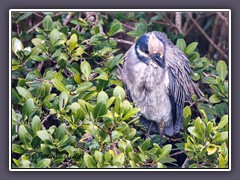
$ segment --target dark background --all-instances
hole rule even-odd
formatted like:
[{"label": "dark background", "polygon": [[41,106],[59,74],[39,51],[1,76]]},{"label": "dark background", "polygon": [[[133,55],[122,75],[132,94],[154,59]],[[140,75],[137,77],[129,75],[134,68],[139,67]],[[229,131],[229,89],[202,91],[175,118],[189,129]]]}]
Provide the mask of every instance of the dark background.
[{"label": "dark background", "polygon": [[[73,0],[68,0],[60,2],[57,0],[42,0],[38,1],[26,0],[17,1],[12,0],[8,0],[4,2],[2,0],[0,7],[0,29],[1,35],[0,42],[0,76],[1,90],[0,119],[0,162],[0,175],[1,179],[48,179],[52,178],[65,179],[83,179],[87,180],[92,179],[99,179],[103,180],[108,179],[146,179],[150,180],[153,179],[182,179],[216,179],[220,180],[233,179],[239,179],[240,172],[239,139],[238,140],[239,132],[238,128],[240,122],[237,117],[237,113],[239,105],[239,99],[238,92],[240,92],[239,75],[240,60],[238,59],[240,54],[238,42],[239,41],[240,25],[239,21],[240,13],[239,9],[240,5],[228,0],[223,1],[215,0],[204,0],[198,1],[184,0],[180,1],[172,0],[157,1],[157,0],[134,1],[124,0],[119,1],[99,0],[83,0],[79,1]],[[231,51],[232,58],[231,61],[232,64],[230,73],[231,73],[231,118],[232,130],[231,135],[232,150],[230,151],[232,155],[230,172],[158,172],[88,172],[10,172],[9,169],[9,118],[8,114],[9,104],[9,96],[8,92],[9,86],[8,66],[9,62],[9,9],[25,9],[23,8],[30,9],[71,9],[75,8],[78,9],[101,9],[99,8],[108,9],[171,9],[231,9],[232,18],[231,29],[232,36]]]}]

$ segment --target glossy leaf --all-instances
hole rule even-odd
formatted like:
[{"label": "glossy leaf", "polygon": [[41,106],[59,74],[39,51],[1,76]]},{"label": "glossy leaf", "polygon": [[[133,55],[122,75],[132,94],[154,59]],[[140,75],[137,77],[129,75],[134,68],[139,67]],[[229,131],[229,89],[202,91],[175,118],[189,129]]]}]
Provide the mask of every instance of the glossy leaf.
[{"label": "glossy leaf", "polygon": [[45,31],[51,31],[52,30],[53,22],[52,18],[48,15],[43,19],[43,26]]},{"label": "glossy leaf", "polygon": [[24,47],[21,41],[17,38],[13,38],[12,41],[12,50],[16,56],[18,56],[17,52],[24,49]]},{"label": "glossy leaf", "polygon": [[81,71],[84,75],[87,80],[88,80],[91,73],[91,68],[90,64],[86,61],[83,61],[80,66],[81,70]]},{"label": "glossy leaf", "polygon": [[219,61],[218,62],[216,68],[218,74],[222,81],[224,81],[227,75],[227,66],[225,62],[221,60]]},{"label": "glossy leaf", "polygon": [[42,128],[41,120],[40,120],[39,116],[34,116],[34,118],[32,120],[31,124],[34,135],[36,135],[37,131],[41,130]]},{"label": "glossy leaf", "polygon": [[196,48],[198,44],[198,42],[194,42],[190,44],[186,47],[185,52],[187,54],[191,54]]},{"label": "glossy leaf", "polygon": [[186,43],[184,39],[178,39],[176,45],[180,50],[184,52],[186,48]]}]

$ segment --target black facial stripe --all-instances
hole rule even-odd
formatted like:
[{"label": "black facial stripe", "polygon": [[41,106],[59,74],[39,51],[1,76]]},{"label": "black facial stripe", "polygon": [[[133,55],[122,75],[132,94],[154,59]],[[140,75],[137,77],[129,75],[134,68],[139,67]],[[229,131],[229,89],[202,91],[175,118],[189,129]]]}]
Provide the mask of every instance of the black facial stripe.
[{"label": "black facial stripe", "polygon": [[144,35],[140,36],[136,43],[135,48],[136,55],[138,56],[139,60],[147,64],[148,64],[149,58],[150,57],[146,57],[142,55],[138,52],[138,49],[142,52],[146,54],[148,54],[145,52],[148,52],[148,44],[149,40],[148,36]]}]

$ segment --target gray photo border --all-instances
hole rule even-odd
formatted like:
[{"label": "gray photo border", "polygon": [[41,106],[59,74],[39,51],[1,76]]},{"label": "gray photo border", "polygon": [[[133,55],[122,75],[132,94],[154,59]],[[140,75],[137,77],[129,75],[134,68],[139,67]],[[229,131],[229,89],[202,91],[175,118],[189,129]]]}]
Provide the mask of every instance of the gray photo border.
[{"label": "gray photo border", "polygon": [[[1,12],[1,27],[0,25],[2,35],[1,44],[0,76],[2,86],[0,90],[1,92],[1,107],[0,105],[1,117],[0,135],[1,153],[0,157],[1,163],[1,176],[5,179],[11,179],[15,178],[20,179],[37,178],[35,179],[52,178],[62,179],[71,178],[93,179],[91,178],[106,179],[121,179],[125,178],[134,179],[158,178],[163,179],[168,178],[185,179],[211,179],[220,179],[218,180],[229,178],[238,179],[240,174],[239,168],[240,166],[238,161],[239,157],[239,141],[237,137],[238,133],[238,129],[240,122],[237,117],[237,113],[239,96],[236,96],[240,89],[240,86],[238,82],[239,72],[238,68],[240,64],[238,60],[239,55],[238,44],[240,25],[238,22],[238,18],[240,16],[240,12],[238,9],[239,5],[229,1],[207,0],[196,1],[194,2],[186,0],[182,0],[180,3],[173,0],[165,0],[160,2],[155,0],[149,0],[141,2],[132,2],[125,0],[117,1],[95,0],[86,0],[79,2],[73,0],[69,0],[61,3],[57,0],[43,0],[39,1],[24,0],[16,2],[13,0],[9,0],[1,3]],[[9,60],[8,53],[8,44],[9,40],[8,33],[8,15],[9,9],[16,9],[14,8],[21,9],[39,8],[46,9],[55,8],[60,9],[85,8],[89,9],[110,8],[126,8],[131,9],[135,8],[142,9],[152,9],[150,8],[159,9],[180,9],[195,8],[199,9],[203,8],[211,9],[215,8],[220,9],[232,9],[232,26],[231,30],[232,36],[232,68],[231,72],[232,80],[232,104],[231,108],[232,129],[231,136],[232,134],[232,148],[231,152],[232,156],[232,172],[149,172],[77,172],[65,173],[51,172],[50,174],[46,172],[41,172],[41,176],[36,175],[40,172],[9,172],[9,142],[8,144],[9,123],[8,111],[9,97],[8,87],[9,83],[8,60]]]}]

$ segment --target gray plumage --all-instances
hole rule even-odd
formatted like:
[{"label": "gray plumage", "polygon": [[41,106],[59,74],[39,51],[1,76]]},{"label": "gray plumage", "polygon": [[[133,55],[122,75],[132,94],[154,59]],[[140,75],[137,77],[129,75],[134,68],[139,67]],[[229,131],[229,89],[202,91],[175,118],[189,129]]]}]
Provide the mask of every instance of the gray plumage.
[{"label": "gray plumage", "polygon": [[141,36],[138,40],[126,53],[124,57],[124,62],[121,76],[127,90],[133,102],[135,102],[137,107],[139,107],[141,113],[147,120],[154,121],[158,124],[160,136],[163,134],[171,136],[179,132],[182,126],[184,102],[186,101],[191,101],[192,94],[195,93],[199,96],[203,94],[191,79],[190,76],[191,69],[187,58],[184,53],[175,46],[167,37],[164,33],[154,31]]}]

